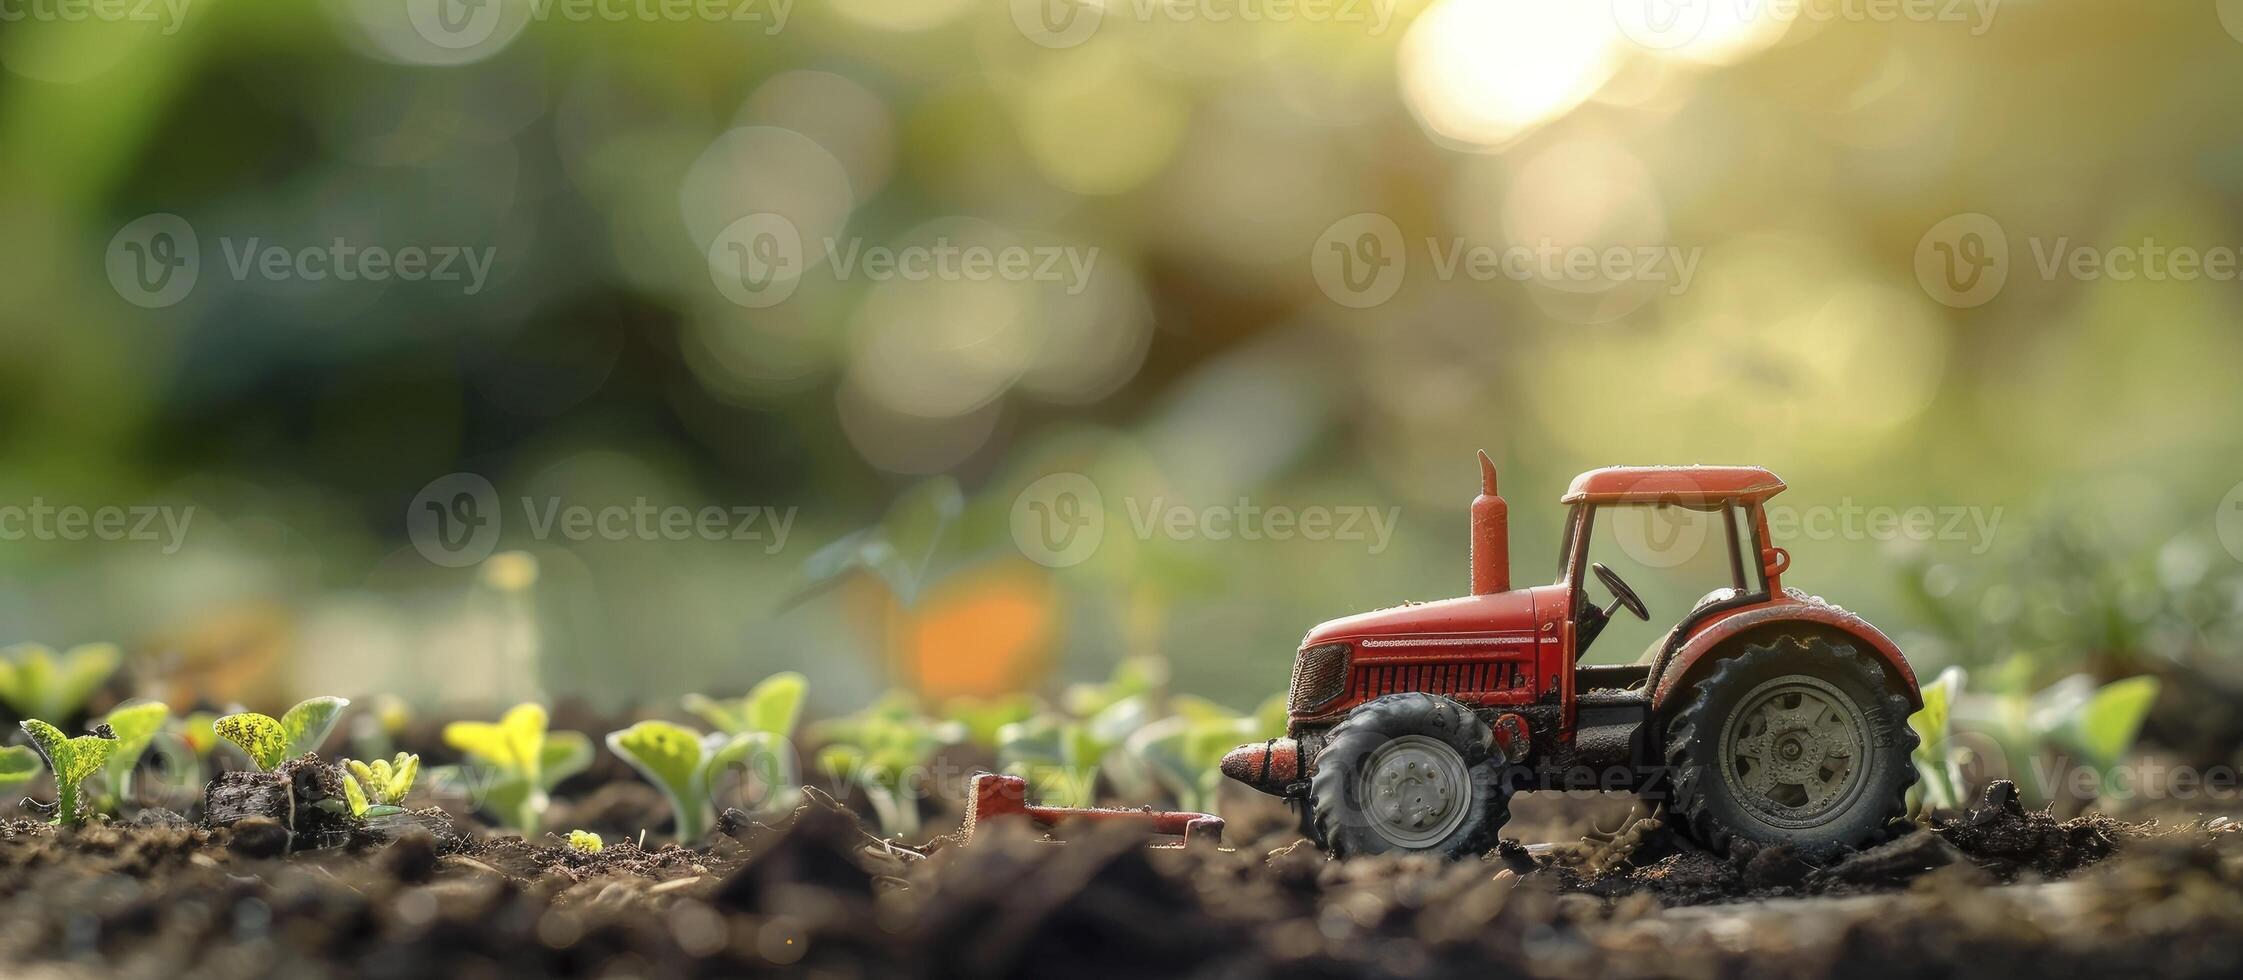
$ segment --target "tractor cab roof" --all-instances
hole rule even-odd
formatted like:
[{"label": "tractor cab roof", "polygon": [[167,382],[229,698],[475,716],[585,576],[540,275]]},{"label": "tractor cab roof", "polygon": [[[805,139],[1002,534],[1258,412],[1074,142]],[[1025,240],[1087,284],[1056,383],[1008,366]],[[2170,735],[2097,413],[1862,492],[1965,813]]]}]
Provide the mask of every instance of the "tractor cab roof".
[{"label": "tractor cab roof", "polygon": [[1702,505],[1737,500],[1763,500],[1785,489],[1783,481],[1765,468],[1753,466],[1691,466],[1618,466],[1592,470],[1577,477],[1560,502],[1565,503],[1621,503]]}]

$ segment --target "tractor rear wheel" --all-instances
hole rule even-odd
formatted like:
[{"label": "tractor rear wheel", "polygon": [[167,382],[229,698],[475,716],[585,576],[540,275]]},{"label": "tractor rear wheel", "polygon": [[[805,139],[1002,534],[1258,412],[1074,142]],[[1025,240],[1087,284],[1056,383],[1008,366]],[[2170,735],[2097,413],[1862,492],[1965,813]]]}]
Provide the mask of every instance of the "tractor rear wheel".
[{"label": "tractor rear wheel", "polygon": [[1431,694],[1407,693],[1378,698],[1359,707],[1333,729],[1318,758],[1310,792],[1314,838],[1339,857],[1386,853],[1427,853],[1452,858],[1480,855],[1496,844],[1496,833],[1508,818],[1508,797],[1501,778],[1506,759],[1492,749],[1492,734],[1487,724],[1457,701]]},{"label": "tractor rear wheel", "polygon": [[1667,720],[1665,751],[1671,795],[1669,817],[1683,832],[1717,852],[1728,852],[1739,839],[1761,846],[1788,844],[1809,860],[1822,860],[1878,840],[1906,813],[1905,794],[1918,778],[1910,756],[1918,741],[1907,723],[1910,702],[1890,685],[1882,669],[1844,641],[1806,633],[1748,645],[1738,656],[1722,659],[1683,695],[1681,707]]}]

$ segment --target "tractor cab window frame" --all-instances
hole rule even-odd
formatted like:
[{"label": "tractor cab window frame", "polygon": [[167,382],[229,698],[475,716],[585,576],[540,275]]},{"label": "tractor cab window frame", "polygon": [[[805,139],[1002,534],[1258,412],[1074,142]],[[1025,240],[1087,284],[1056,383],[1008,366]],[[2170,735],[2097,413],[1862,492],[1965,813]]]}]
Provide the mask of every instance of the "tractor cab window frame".
[{"label": "tractor cab window frame", "polygon": [[[1729,498],[1713,506],[1688,508],[1708,514],[1720,511],[1728,550],[1733,598],[1722,607],[1748,600],[1765,600],[1770,594],[1765,567],[1760,557],[1767,544],[1761,537],[1764,526],[1759,500]],[[1559,585],[1571,586],[1578,594],[1582,591],[1598,511],[1604,508],[1686,506],[1678,503],[1655,501],[1607,503],[1577,502],[1568,517],[1562,543]]]}]

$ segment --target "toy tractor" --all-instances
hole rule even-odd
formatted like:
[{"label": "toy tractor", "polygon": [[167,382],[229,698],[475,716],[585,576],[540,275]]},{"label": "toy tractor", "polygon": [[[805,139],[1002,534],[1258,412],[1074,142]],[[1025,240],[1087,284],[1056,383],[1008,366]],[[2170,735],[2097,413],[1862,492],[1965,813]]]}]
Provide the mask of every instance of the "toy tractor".
[{"label": "toy tractor", "polygon": [[[1322,623],[1306,635],[1293,664],[1287,737],[1239,747],[1222,761],[1225,775],[1293,803],[1311,840],[1337,854],[1425,853],[1456,857],[1481,854],[1495,844],[1514,792],[1535,789],[1631,790],[1662,801],[1675,828],[1718,853],[1740,844],[1787,844],[1812,861],[1878,840],[1904,811],[1916,738],[1905,720],[1922,703],[1912,669],[1890,639],[1856,615],[1781,584],[1790,556],[1770,543],[1764,504],[1786,484],[1758,466],[1614,467],[1583,473],[1560,500],[1568,506],[1559,574],[1552,584],[1513,589],[1509,572],[1507,513],[1492,460],[1481,453],[1483,491],[1471,506],[1471,595],[1374,611]],[[1577,663],[1618,610],[1649,620],[1649,609],[1621,577],[1588,556],[1599,516],[1615,507],[1690,507],[1725,529],[1730,584],[1703,597],[1632,665],[1588,666]],[[1593,574],[1612,598],[1607,606],[1591,601],[1586,580]]]}]

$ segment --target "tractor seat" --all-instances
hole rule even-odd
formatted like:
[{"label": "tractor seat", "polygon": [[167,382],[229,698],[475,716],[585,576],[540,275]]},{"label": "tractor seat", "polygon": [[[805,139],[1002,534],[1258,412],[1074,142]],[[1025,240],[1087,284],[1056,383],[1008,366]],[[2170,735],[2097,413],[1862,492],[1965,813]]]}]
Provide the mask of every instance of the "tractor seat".
[{"label": "tractor seat", "polygon": [[1700,612],[1715,604],[1728,601],[1738,595],[1737,589],[1724,587],[1713,590],[1700,599],[1677,623],[1669,632],[1654,639],[1634,663],[1647,666],[1655,663],[1661,653],[1685,625],[1693,621]]}]

